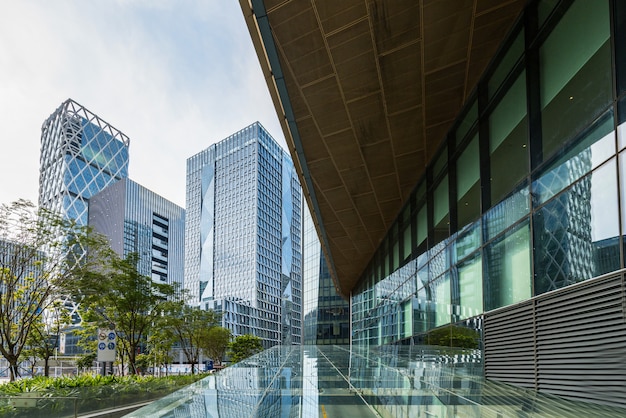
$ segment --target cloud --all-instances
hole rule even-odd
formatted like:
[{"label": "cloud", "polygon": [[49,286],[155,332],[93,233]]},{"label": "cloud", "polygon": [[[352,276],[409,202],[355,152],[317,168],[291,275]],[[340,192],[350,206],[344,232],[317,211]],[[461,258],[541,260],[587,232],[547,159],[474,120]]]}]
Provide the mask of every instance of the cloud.
[{"label": "cloud", "polygon": [[[2,150],[0,204],[22,197],[37,201],[40,127],[45,118],[66,98],[71,97],[131,137],[130,178],[184,207],[186,159],[258,119],[284,147],[284,139],[240,10],[237,2],[120,0],[116,2],[67,0],[54,2],[38,1],[4,2],[0,7],[0,89],[0,143]],[[21,179],[10,183],[5,179]]]}]

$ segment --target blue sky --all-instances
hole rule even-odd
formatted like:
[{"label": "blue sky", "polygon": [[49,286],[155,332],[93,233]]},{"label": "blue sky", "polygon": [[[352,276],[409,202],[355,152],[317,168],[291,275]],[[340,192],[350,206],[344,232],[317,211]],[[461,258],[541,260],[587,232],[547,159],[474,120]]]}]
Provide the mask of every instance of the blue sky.
[{"label": "blue sky", "polygon": [[39,165],[40,128],[42,123],[67,97],[76,100],[130,137],[130,178],[184,207],[185,203],[185,166],[187,158],[255,121],[259,121],[285,149],[285,141],[237,0],[0,0],[0,199],[0,203],[8,203],[19,198],[37,201]]}]

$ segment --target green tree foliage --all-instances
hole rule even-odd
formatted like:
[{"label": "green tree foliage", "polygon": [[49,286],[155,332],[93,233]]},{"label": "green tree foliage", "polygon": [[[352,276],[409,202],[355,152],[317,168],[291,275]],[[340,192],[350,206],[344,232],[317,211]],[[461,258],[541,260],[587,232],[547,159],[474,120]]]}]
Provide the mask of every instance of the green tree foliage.
[{"label": "green tree foliage", "polygon": [[228,354],[232,362],[236,363],[262,351],[263,351],[262,341],[260,337],[247,334],[245,335],[237,336],[228,346]]},{"label": "green tree foliage", "polygon": [[61,333],[70,323],[69,315],[66,309],[57,301],[54,305],[50,307],[45,311],[43,321],[39,321],[33,324],[27,343],[27,354],[35,359],[40,359],[44,361],[44,375],[49,377],[49,361],[59,347]]},{"label": "green tree foliage", "polygon": [[216,326],[208,330],[206,338],[203,342],[201,347],[204,353],[213,360],[216,365],[221,365],[224,356],[232,337],[232,333],[226,328],[220,326]]},{"label": "green tree foliage", "polygon": [[160,371],[160,367],[164,367],[167,375],[168,366],[172,363],[173,359],[171,354],[171,350],[175,343],[176,339],[173,334],[162,328],[158,322],[148,337],[147,344],[147,348],[150,355],[150,359],[153,363],[156,369]]},{"label": "green tree foliage", "polygon": [[154,282],[151,277],[141,275],[138,271],[139,256],[135,253],[131,253],[124,259],[112,256],[108,267],[97,271],[87,271],[75,283],[74,294],[81,297],[81,308],[84,313],[83,322],[91,322],[101,328],[109,328],[114,329],[117,335],[118,347],[118,356],[128,361],[129,373],[137,373],[136,357],[145,343],[153,325],[161,315],[168,298],[176,292],[173,286]]},{"label": "green tree foliage", "polygon": [[[88,227],[77,225],[75,221],[65,219],[49,211],[38,209],[30,202],[22,200],[7,204],[1,204],[0,209],[0,353],[9,363],[10,379],[14,380],[18,375],[18,363],[32,331],[37,330],[45,311],[59,298],[65,296],[68,286],[76,278],[77,274],[98,268],[100,264],[100,255],[106,253],[107,244],[103,237],[93,233]],[[94,256],[77,263],[83,253],[81,249],[87,247],[94,249]]]},{"label": "green tree foliage", "polygon": [[448,325],[431,331],[427,336],[426,344],[448,347],[466,348],[473,349],[478,348],[480,336],[477,330],[452,325]]},{"label": "green tree foliage", "polygon": [[195,374],[195,365],[198,363],[201,350],[208,337],[208,333],[210,329],[217,326],[220,322],[220,316],[215,312],[211,310],[202,310],[198,308],[187,305],[182,301],[168,303],[161,321],[162,331],[177,341],[186,358],[187,362],[191,364],[191,373]]}]

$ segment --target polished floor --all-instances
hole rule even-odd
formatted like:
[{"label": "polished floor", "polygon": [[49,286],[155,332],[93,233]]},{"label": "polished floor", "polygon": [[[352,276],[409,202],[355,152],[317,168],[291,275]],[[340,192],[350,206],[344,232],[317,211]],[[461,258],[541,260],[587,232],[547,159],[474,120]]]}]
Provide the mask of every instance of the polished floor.
[{"label": "polished floor", "polygon": [[455,350],[436,351],[429,348],[414,346],[383,347],[364,351],[352,350],[347,346],[291,346],[273,348],[223,370],[128,415],[134,418],[156,418],[201,417],[225,418],[264,417],[286,418],[419,417],[430,418],[467,417],[625,417],[626,409],[576,402],[541,394],[482,379],[480,352]]}]

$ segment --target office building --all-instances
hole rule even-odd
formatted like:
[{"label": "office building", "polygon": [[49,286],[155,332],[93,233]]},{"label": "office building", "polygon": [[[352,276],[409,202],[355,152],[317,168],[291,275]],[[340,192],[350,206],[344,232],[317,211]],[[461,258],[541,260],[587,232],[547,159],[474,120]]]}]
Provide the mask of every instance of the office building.
[{"label": "office building", "polygon": [[449,1],[335,1],[287,2],[239,1],[251,35],[329,265],[330,274],[340,292],[351,300],[352,346],[367,348],[389,345],[430,345],[481,349],[484,377],[587,402],[626,406],[624,358],[626,354],[624,235],[626,214],[626,2],[612,0],[458,1],[452,7]]},{"label": "office building", "polygon": [[350,309],[348,300],[339,295],[331,278],[329,271],[309,209],[304,204],[303,213],[303,277],[304,287],[303,310],[304,325],[303,334],[303,344],[312,345],[339,344],[349,344],[350,340]]},{"label": "office building", "polygon": [[196,304],[204,309],[214,309],[222,313],[222,321],[235,335],[252,334],[262,338],[265,347],[280,344],[300,344],[302,332],[302,280],[301,221],[302,201],[301,188],[290,157],[271,137],[259,123],[255,123],[187,159],[187,199],[185,241],[185,287],[190,290]]},{"label": "office building", "polygon": [[[74,219],[80,225],[84,226],[88,224],[89,199],[94,195],[108,186],[128,176],[129,153],[128,155],[129,138],[83,106],[68,98],[44,122],[42,126],[40,160],[39,195],[39,206],[57,213],[68,219]],[[80,321],[77,303],[67,298],[64,303],[75,323]]]},{"label": "office building", "polygon": [[88,204],[89,198],[110,185],[128,176],[129,153],[128,155],[129,138],[96,115],[73,100],[68,99],[43,123],[41,141],[39,195],[39,206],[61,214],[67,218],[74,219],[81,225],[88,225]]},{"label": "office building", "polygon": [[91,197],[89,204],[89,225],[107,237],[113,250],[122,257],[136,252],[139,256],[138,272],[142,275],[151,277],[156,282],[182,286],[184,267],[184,230],[185,210],[172,202],[129,179],[122,179]]}]

